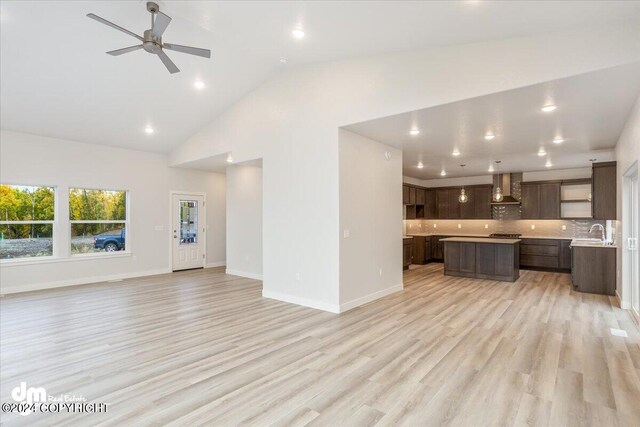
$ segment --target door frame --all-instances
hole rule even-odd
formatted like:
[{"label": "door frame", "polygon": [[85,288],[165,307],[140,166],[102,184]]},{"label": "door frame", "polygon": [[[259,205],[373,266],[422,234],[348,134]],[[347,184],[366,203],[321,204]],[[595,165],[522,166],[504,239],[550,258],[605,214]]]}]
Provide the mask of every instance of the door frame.
[{"label": "door frame", "polygon": [[[629,310],[636,321],[640,324],[640,319],[632,307],[633,301],[633,291],[632,274],[633,263],[637,261],[632,257],[632,253],[628,248],[628,238],[633,236],[630,235],[632,216],[632,210],[631,201],[634,200],[636,204],[636,209],[640,210],[640,179],[640,164],[636,161],[631,164],[622,174],[622,229],[620,246],[621,250],[621,255],[622,291],[619,297],[621,301],[621,307]],[[635,177],[637,181],[637,185],[635,197],[631,197],[631,181]],[[640,268],[637,264],[635,268]]]},{"label": "door frame", "polygon": [[[204,219],[204,226],[205,232],[202,233],[203,251],[204,256],[202,259],[202,268],[206,268],[207,262],[207,244],[208,226],[206,212],[206,192],[188,191],[183,191],[171,190],[169,193],[169,238],[168,237],[169,245],[169,269],[173,274],[173,233],[171,229],[173,226],[173,197],[176,195],[188,195],[203,197],[202,216]],[[198,212],[198,216],[200,217],[200,212]]]}]

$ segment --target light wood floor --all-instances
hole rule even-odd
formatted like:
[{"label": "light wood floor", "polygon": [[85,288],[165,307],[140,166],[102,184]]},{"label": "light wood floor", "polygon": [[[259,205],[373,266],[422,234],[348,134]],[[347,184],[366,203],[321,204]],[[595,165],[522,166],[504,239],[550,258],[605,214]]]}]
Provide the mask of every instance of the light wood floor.
[{"label": "light wood floor", "polygon": [[[628,314],[614,305],[614,298],[572,292],[569,275],[524,271],[515,284],[443,276],[442,265],[432,264],[405,272],[405,290],[341,315],[337,315],[261,298],[261,282],[226,275],[218,268],[4,297],[1,301],[1,402],[10,401],[10,390],[21,382],[46,388],[49,394],[73,394],[110,405],[108,414],[3,416],[4,425],[216,425],[345,425],[416,426],[563,425],[640,426],[640,333]],[[610,327],[627,330],[628,338],[611,336]]]}]

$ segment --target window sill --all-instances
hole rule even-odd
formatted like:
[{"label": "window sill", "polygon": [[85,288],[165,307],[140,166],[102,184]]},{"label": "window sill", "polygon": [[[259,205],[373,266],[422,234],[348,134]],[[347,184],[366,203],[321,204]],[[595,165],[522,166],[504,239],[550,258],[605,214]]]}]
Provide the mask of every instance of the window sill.
[{"label": "window sill", "polygon": [[112,253],[108,254],[102,253],[87,254],[75,255],[63,258],[49,257],[37,259],[32,258],[22,259],[0,260],[0,268],[29,265],[33,265],[55,263],[61,263],[91,260],[130,257],[134,254],[131,252],[122,252],[120,253]]}]

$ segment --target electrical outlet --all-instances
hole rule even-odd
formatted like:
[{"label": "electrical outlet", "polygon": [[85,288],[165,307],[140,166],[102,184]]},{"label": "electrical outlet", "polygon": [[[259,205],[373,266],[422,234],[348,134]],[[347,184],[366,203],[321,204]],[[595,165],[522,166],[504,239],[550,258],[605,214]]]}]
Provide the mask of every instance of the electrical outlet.
[{"label": "electrical outlet", "polygon": [[488,224],[484,224],[484,228],[487,229],[488,229]]},{"label": "electrical outlet", "polygon": [[459,230],[460,229],[462,228],[462,224],[459,224],[457,225]]},{"label": "electrical outlet", "polygon": [[562,225],[562,230],[565,231],[566,231],[566,225]]},{"label": "electrical outlet", "polygon": [[433,228],[437,228],[437,224],[433,224]]}]

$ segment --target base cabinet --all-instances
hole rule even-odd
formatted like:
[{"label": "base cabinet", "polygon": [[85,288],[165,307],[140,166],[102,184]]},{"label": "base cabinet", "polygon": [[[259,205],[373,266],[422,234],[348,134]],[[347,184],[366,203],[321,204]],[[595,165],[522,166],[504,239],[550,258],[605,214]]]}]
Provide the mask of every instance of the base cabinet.
[{"label": "base cabinet", "polygon": [[607,295],[614,295],[616,287],[616,250],[612,248],[575,246],[571,248],[572,279],[573,284],[579,292],[583,292]]},{"label": "base cabinet", "polygon": [[408,269],[412,261],[413,244],[412,240],[414,239],[410,238],[406,238],[404,239],[403,240],[403,269]]},{"label": "base cabinet", "polygon": [[519,243],[510,244],[496,243],[444,241],[444,273],[446,275],[515,282],[519,276]]}]

